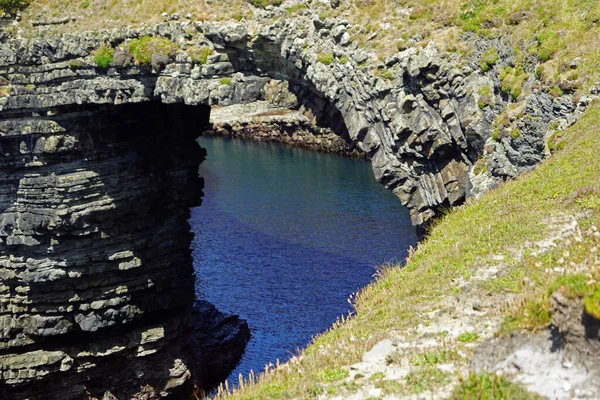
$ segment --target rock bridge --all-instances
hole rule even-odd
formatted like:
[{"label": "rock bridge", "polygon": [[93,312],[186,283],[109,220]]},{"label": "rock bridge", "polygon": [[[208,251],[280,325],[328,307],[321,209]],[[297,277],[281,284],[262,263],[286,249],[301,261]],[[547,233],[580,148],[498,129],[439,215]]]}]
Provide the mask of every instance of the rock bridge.
[{"label": "rock bridge", "polygon": [[[468,172],[481,153],[492,117],[477,107],[476,87],[491,83],[487,78],[442,59],[431,45],[421,51],[407,50],[378,66],[379,76],[371,74],[365,64],[370,57],[348,39],[346,21],[279,21],[269,26],[255,24],[177,23],[134,29],[23,39],[3,38],[0,46],[0,398],[50,398],[48,392],[61,399],[101,396],[107,389],[124,398],[150,389],[160,393],[176,393],[190,383],[190,371],[212,369],[209,347],[225,346],[232,358],[218,361],[223,368],[235,362],[236,351],[247,341],[247,328],[241,322],[226,318],[205,304],[202,312],[194,311],[193,271],[190,251],[189,208],[198,205],[203,185],[196,171],[205,154],[194,141],[208,123],[211,106],[245,103],[293,96],[306,114],[344,139],[350,149],[364,153],[371,161],[377,179],[396,194],[410,210],[414,225],[424,226],[439,209],[462,203],[469,192]],[[131,39],[144,36],[166,37],[181,49],[165,58],[156,57],[149,66],[136,65],[117,49]],[[113,64],[104,70],[93,63],[91,53],[104,43],[117,50]],[[184,50],[190,46],[206,46],[212,51],[205,61],[196,61]],[[201,384],[214,378],[199,373]],[[191,336],[205,340],[182,340]]]}]

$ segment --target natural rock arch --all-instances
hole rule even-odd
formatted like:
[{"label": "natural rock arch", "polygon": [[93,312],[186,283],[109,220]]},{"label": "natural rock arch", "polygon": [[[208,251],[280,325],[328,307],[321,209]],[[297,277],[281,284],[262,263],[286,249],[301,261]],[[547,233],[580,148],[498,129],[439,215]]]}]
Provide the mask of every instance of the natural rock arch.
[{"label": "natural rock arch", "polygon": [[[437,207],[462,203],[468,190],[467,172],[482,148],[488,123],[468,86],[485,79],[446,65],[430,47],[419,53],[411,50],[388,61],[387,68],[394,68],[396,83],[369,75],[359,65],[366,55],[332,33],[344,31],[345,22],[313,22],[303,31],[292,23],[280,22],[268,27],[248,24],[167,24],[133,30],[34,39],[29,41],[10,40],[0,44],[0,77],[4,89],[0,98],[1,166],[3,173],[0,224],[0,250],[2,341],[0,368],[7,396],[46,396],[48,384],[63,399],[120,387],[126,396],[150,382],[156,390],[173,391],[189,382],[188,364],[179,340],[193,324],[188,226],[186,221],[189,209],[199,198],[195,168],[201,155],[192,142],[199,129],[207,123],[207,109],[189,107],[250,102],[263,98],[265,86],[274,78],[289,81],[288,88],[321,123],[328,123],[334,131],[371,159],[376,176],[410,208],[414,224],[423,225],[435,214]],[[179,44],[205,44],[216,50],[205,66],[194,62],[182,51],[157,71],[131,64],[103,70],[90,64],[90,52],[104,42],[117,47],[131,38],[146,35],[163,36]],[[107,380],[106,371],[127,360],[129,373]],[[329,63],[319,61],[318,52],[327,51],[339,61]],[[238,344],[243,342],[244,328],[234,324],[230,329],[237,330]]]}]

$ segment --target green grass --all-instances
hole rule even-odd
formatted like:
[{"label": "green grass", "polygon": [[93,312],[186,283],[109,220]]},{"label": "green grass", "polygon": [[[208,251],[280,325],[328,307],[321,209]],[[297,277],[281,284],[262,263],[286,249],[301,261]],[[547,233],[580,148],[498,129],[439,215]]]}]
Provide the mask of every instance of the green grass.
[{"label": "green grass", "polygon": [[140,38],[131,40],[127,46],[128,51],[132,54],[135,62],[141,65],[150,66],[152,59],[152,55],[155,53],[160,52],[168,56],[174,54],[178,46],[168,39],[160,37],[145,36]]},{"label": "green grass", "polygon": [[415,394],[419,394],[427,390],[432,390],[447,383],[447,374],[440,370],[434,367],[421,369],[415,371],[411,371],[405,378],[408,391]]},{"label": "green grass", "polygon": [[340,380],[346,378],[348,375],[348,371],[343,369],[335,368],[331,369],[324,369],[321,373],[322,380],[325,382],[332,382]]},{"label": "green grass", "polygon": [[457,338],[458,341],[465,343],[469,343],[474,342],[478,339],[478,335],[474,332],[463,332],[465,333],[461,333]]},{"label": "green grass", "polygon": [[306,5],[302,4],[303,3],[299,3],[285,9],[288,14],[292,14],[305,9],[307,8]]},{"label": "green grass", "polygon": [[350,61],[349,57],[344,55],[344,56],[341,57],[338,62],[340,62],[338,63],[344,65],[346,64],[350,62]]},{"label": "green grass", "polygon": [[317,60],[318,62],[323,64],[328,65],[332,64],[335,58],[334,58],[333,54],[325,53],[318,53],[317,56]]},{"label": "green grass", "polygon": [[491,374],[471,374],[466,380],[462,381],[460,385],[456,387],[451,396],[451,400],[542,400],[540,396],[528,392],[520,386],[511,382],[504,378]]},{"label": "green grass", "polygon": [[[235,399],[259,398],[265,387],[278,383],[287,397],[300,397],[306,394],[306,382],[323,383],[325,378],[319,371],[337,369],[359,361],[363,353],[381,339],[388,337],[391,331],[402,332],[421,323],[422,310],[435,309],[442,296],[453,296],[457,280],[468,279],[483,265],[494,265],[494,257],[503,256],[504,272],[495,280],[483,283],[473,289],[486,293],[512,292],[520,299],[509,307],[499,304],[490,311],[507,317],[522,315],[521,321],[505,325],[504,331],[534,328],[548,323],[548,293],[565,282],[553,283],[557,277],[545,271],[554,268],[564,248],[558,248],[545,255],[537,256],[527,254],[522,258],[515,258],[515,250],[546,237],[550,233],[548,221],[561,215],[587,212],[588,225],[600,223],[600,165],[597,161],[598,144],[600,140],[600,106],[594,104],[575,125],[565,132],[566,142],[564,148],[533,171],[486,194],[478,202],[470,202],[451,210],[434,225],[429,236],[408,259],[405,268],[385,268],[374,283],[363,289],[354,302],[357,316],[337,322],[330,331],[318,337],[303,351],[301,359],[294,359],[287,368],[281,368],[260,377],[257,383],[246,385],[229,396]],[[434,366],[424,365],[411,374],[405,385],[412,393],[436,387],[438,378],[445,381],[450,377],[438,375]],[[570,259],[577,263],[584,263],[599,239],[591,236],[570,244]],[[581,295],[582,282],[576,280],[568,285]],[[588,295],[591,305],[596,304],[596,291]],[[466,343],[474,337],[460,336]]]},{"label": "green grass", "polygon": [[232,78],[226,77],[222,78],[219,81],[221,85],[231,85],[232,83]]},{"label": "green grass", "polygon": [[389,380],[380,380],[374,384],[375,388],[381,389],[384,395],[403,392],[405,388],[403,384],[397,381]]},{"label": "green grass", "polygon": [[416,355],[411,358],[410,363],[413,366],[435,366],[433,365],[448,363],[456,360],[460,358],[456,352],[451,350],[442,349],[440,350],[432,350],[422,353]]},{"label": "green grass", "polygon": [[486,72],[492,68],[497,62],[499,58],[498,51],[494,48],[492,48],[483,53],[483,54],[480,60],[480,69],[484,72]]},{"label": "green grass", "polygon": [[193,46],[186,50],[187,54],[189,55],[193,62],[198,63],[201,65],[205,65],[208,61],[208,57],[213,54],[213,50],[207,46],[197,47],[199,46]]},{"label": "green grass", "polygon": [[113,59],[114,52],[113,48],[107,45],[102,45],[92,53],[94,63],[101,68],[108,68]]},{"label": "green grass", "polygon": [[282,5],[280,4],[284,1],[282,0],[248,0],[249,3],[256,7],[260,7],[264,8],[270,5],[277,6]]}]

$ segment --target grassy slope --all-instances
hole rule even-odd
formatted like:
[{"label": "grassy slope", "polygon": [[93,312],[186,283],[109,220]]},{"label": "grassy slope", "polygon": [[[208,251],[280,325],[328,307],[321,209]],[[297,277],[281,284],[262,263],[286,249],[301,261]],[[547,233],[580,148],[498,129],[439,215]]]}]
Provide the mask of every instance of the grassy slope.
[{"label": "grassy slope", "polygon": [[[364,289],[356,301],[356,317],[339,324],[320,337],[288,365],[263,376],[258,383],[238,390],[230,397],[249,399],[301,397],[320,392],[319,385],[325,386],[332,381],[332,376],[343,377],[343,373],[336,373],[338,368],[359,361],[361,354],[380,339],[417,324],[423,311],[436,309],[436,303],[442,296],[455,294],[458,281],[470,278],[480,267],[494,263],[503,254],[506,267],[504,274],[494,281],[482,283],[478,289],[497,293],[508,291],[520,294],[510,307],[498,306],[496,311],[504,315],[511,329],[537,329],[548,323],[547,316],[528,311],[532,304],[541,304],[540,309],[548,309],[548,288],[555,282],[580,267],[590,268],[594,262],[589,257],[600,242],[597,237],[585,234],[582,241],[559,242],[555,250],[537,258],[526,251],[524,257],[515,258],[515,249],[523,249],[524,243],[533,243],[549,235],[546,221],[566,215],[581,215],[580,224],[584,232],[591,226],[600,224],[600,165],[596,157],[600,141],[600,105],[593,105],[583,118],[569,131],[565,148],[534,171],[485,195],[480,201],[454,209],[435,227],[428,238],[409,259],[405,269],[389,268],[372,284]],[[564,264],[567,270],[558,274],[547,272],[557,266],[565,251],[570,251],[569,265]],[[592,273],[598,280],[597,271]]]}]

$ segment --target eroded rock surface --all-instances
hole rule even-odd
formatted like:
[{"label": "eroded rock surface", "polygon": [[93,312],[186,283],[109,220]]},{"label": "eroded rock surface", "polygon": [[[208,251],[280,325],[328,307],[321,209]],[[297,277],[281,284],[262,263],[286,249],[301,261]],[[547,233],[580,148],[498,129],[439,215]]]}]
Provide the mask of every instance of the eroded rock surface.
[{"label": "eroded rock surface", "polygon": [[[377,178],[406,204],[416,225],[422,225],[435,215],[436,209],[462,203],[467,195],[469,170],[482,151],[493,115],[487,115],[477,106],[477,88],[483,84],[494,85],[490,80],[477,74],[470,68],[458,68],[451,59],[440,56],[432,45],[421,51],[409,49],[387,61],[385,77],[375,75],[360,65],[370,57],[353,43],[342,41],[347,22],[330,20],[320,22],[308,20],[279,21],[269,26],[246,23],[224,25],[186,22],[159,25],[149,28],[108,31],[98,35],[91,34],[9,41],[0,46],[0,74],[6,81],[0,105],[4,113],[14,109],[35,109],[82,103],[116,104],[159,99],[165,103],[229,105],[269,99],[269,89],[274,79],[287,82],[289,92],[293,93],[305,115],[322,126],[328,127],[348,143],[349,149],[363,153],[371,160]],[[161,65],[137,66],[118,54],[113,67],[106,70],[95,67],[89,54],[102,43],[109,43],[121,52],[128,39],[145,35],[168,37],[182,49]],[[195,60],[185,51],[194,46],[211,48],[205,64]],[[319,58],[320,52],[330,52],[335,62],[328,63]],[[297,28],[304,21],[304,29]]]},{"label": "eroded rock surface", "polygon": [[[233,347],[223,358],[239,357],[249,335],[247,326],[239,320],[229,319],[205,307],[199,316],[193,313],[194,283],[190,249],[189,208],[198,204],[203,186],[196,169],[204,157],[203,150],[193,142],[199,133],[192,128],[196,122],[207,123],[207,107],[167,106],[153,102],[115,106],[66,106],[36,111],[15,110],[4,114],[0,124],[1,168],[0,203],[0,349],[1,399],[72,399],[99,396],[108,391],[119,398],[129,398],[142,389],[155,396],[178,393],[192,384],[190,369],[198,354],[185,349],[195,345],[194,327],[204,319],[204,335],[216,334],[227,326]],[[219,357],[201,358],[204,368]],[[213,379],[199,374],[198,382]]]},{"label": "eroded rock surface", "polygon": [[[413,224],[424,227],[441,209],[462,203],[468,196],[533,167],[543,158],[544,136],[552,119],[562,118],[567,126],[588,102],[586,98],[575,104],[570,97],[555,99],[534,91],[511,121],[520,129],[492,137],[491,124],[511,100],[500,92],[498,78],[491,72],[486,74],[452,56],[439,54],[432,43],[423,49],[408,49],[373,67],[369,54],[352,42],[347,21],[322,20],[308,12],[296,19],[282,19],[268,26],[249,22],[230,24],[179,22],[131,29],[25,39],[1,37],[0,44],[0,210],[1,323],[0,368],[6,396],[43,396],[50,382],[58,382],[64,399],[113,389],[135,391],[148,381],[159,392],[181,387],[187,380],[188,363],[165,349],[170,342],[180,346],[194,319],[190,317],[193,294],[187,215],[201,194],[195,171],[201,155],[192,140],[207,123],[207,108],[196,108],[191,113],[181,106],[227,106],[267,101],[277,107],[297,109],[301,116],[343,139],[345,151],[360,153],[371,160],[376,178],[396,194],[410,210]],[[127,41],[144,36],[167,37],[178,49],[172,54],[154,54],[148,65],[137,65],[127,50]],[[104,43],[115,49],[114,61],[107,69],[96,67],[91,53]],[[119,387],[105,372],[125,363],[131,373],[118,378],[128,384]],[[487,171],[477,179],[473,168],[483,154]],[[484,86],[490,92],[484,102],[481,95]],[[238,324],[238,337],[244,338],[244,329]],[[196,55],[207,47],[206,59]],[[172,105],[163,110],[159,103]]]}]

